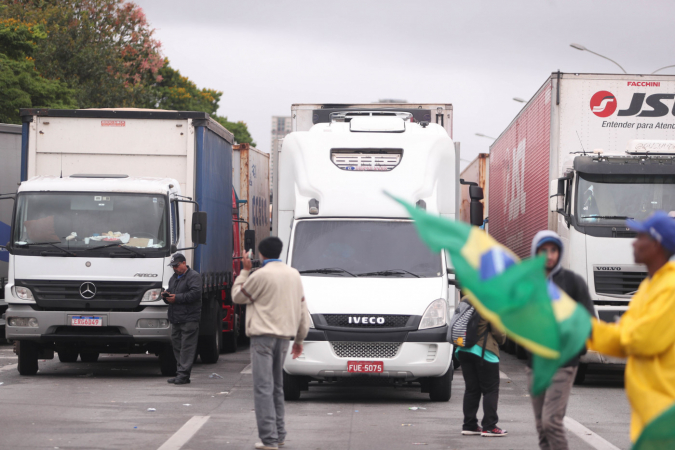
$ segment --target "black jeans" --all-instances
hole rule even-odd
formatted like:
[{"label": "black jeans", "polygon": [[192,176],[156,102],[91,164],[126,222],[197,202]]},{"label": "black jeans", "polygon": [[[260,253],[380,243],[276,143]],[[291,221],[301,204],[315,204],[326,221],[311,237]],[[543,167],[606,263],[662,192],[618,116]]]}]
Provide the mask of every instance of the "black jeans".
[{"label": "black jeans", "polygon": [[497,427],[498,419],[497,410],[500,380],[499,373],[499,363],[484,362],[481,357],[471,353],[460,351],[457,353],[465,383],[465,392],[463,402],[463,409],[464,417],[463,430],[475,430],[478,424],[477,413],[481,397],[483,397],[483,410],[482,429],[487,430]]}]

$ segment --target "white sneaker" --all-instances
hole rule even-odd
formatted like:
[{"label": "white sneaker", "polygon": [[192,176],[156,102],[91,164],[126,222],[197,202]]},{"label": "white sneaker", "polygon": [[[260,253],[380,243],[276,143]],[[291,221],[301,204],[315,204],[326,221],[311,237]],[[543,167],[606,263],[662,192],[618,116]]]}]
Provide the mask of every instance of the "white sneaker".
[{"label": "white sneaker", "polygon": [[255,449],[264,450],[278,450],[278,446],[274,445],[265,445],[264,443],[260,442],[259,442],[255,444]]}]

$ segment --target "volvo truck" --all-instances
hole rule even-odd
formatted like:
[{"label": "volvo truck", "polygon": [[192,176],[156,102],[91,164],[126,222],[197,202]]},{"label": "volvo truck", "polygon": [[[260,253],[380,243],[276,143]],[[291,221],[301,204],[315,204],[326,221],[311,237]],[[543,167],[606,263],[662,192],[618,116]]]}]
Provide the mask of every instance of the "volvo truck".
[{"label": "volvo truck", "polygon": [[184,253],[189,266],[200,273],[202,280],[202,312],[198,350],[202,363],[217,362],[223,338],[223,310],[232,280],[232,134],[204,113],[148,110],[66,110],[30,109],[21,111],[23,133],[20,174],[22,180],[17,192],[3,201],[14,203],[10,239],[6,247],[9,254],[9,271],[5,294],[8,303],[6,337],[18,343],[18,371],[25,376],[38,372],[38,358],[52,358],[55,351],[62,362],[96,361],[101,353],[148,353],[158,355],[162,374],[174,375],[176,364],[171,346],[167,308],[160,294],[173,274],[168,264],[173,253]]},{"label": "volvo truck", "polygon": [[[555,231],[562,237],[565,247],[562,257],[563,267],[581,275],[588,285],[598,317],[609,322],[617,320],[627,308],[628,303],[647,273],[646,267],[634,263],[631,245],[637,234],[626,227],[626,219],[644,220],[656,210],[675,211],[675,76],[661,75],[574,74],[555,72],[549,77],[510,124],[490,147],[489,164],[489,197],[488,212],[491,235],[522,257],[529,257],[531,241],[537,231],[547,229]],[[589,363],[624,364],[624,360],[608,357],[589,351],[581,360],[577,382],[582,382]]]},{"label": "volvo truck", "polygon": [[432,253],[419,238],[414,225],[402,207],[384,193],[398,196],[430,212],[452,220],[458,216],[457,188],[459,153],[451,138],[452,110],[451,105],[392,105],[363,104],[359,105],[292,105],[293,132],[286,136],[280,150],[275,155],[273,234],[284,242],[283,260],[301,274],[312,322],[302,355],[296,359],[287,358],[284,369],[284,392],[287,400],[297,399],[312,381],[331,382],[357,377],[368,377],[394,384],[416,384],[435,401],[448,401],[451,395],[453,348],[448,339],[448,325],[456,297],[454,275],[445,253]]}]

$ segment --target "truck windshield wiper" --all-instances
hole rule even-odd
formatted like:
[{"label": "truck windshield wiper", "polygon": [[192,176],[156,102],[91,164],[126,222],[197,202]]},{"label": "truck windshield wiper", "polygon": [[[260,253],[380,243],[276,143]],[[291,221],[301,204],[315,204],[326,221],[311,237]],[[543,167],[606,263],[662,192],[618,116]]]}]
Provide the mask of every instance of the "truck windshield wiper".
[{"label": "truck windshield wiper", "polygon": [[114,247],[119,247],[123,249],[131,252],[137,255],[142,257],[146,257],[147,256],[143,253],[139,252],[121,244],[115,243],[111,244],[108,244],[91,248],[84,250],[85,251],[89,251],[99,249]]},{"label": "truck windshield wiper", "polygon": [[589,216],[581,216],[582,219],[588,219],[586,218],[595,219],[634,219],[633,217],[623,216],[602,216],[593,215]]},{"label": "truck windshield wiper", "polygon": [[339,268],[324,268],[322,269],[317,269],[303,270],[298,272],[301,274],[317,273],[324,274],[341,273],[345,273],[353,277],[357,276],[343,269]]},{"label": "truck windshield wiper", "polygon": [[383,276],[400,275],[406,273],[420,279],[420,276],[416,274],[406,270],[402,269],[388,269],[388,270],[372,272],[362,273],[358,274],[359,277],[364,276]]},{"label": "truck windshield wiper", "polygon": [[21,244],[18,246],[23,247],[27,247],[35,245],[50,245],[55,248],[65,253],[70,256],[77,256],[75,253],[58,246],[55,244],[61,244],[60,240],[59,242],[53,242],[31,243],[27,243]]}]

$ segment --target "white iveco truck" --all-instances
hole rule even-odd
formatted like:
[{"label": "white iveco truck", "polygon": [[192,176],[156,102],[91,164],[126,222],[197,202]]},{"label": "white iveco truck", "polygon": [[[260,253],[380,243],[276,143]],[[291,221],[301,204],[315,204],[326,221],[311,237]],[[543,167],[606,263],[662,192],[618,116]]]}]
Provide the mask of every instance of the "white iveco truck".
[{"label": "white iveco truck", "polygon": [[286,360],[284,386],[286,399],[297,399],[311,380],[332,381],[354,376],[375,377],[395,383],[419,382],[423,391],[436,401],[446,401],[451,397],[452,365],[452,347],[448,339],[448,322],[455,303],[454,276],[444,253],[434,254],[421,242],[413,224],[402,207],[385,195],[387,191],[433,213],[452,219],[457,215],[457,173],[459,154],[451,138],[451,105],[383,105],[294,105],[292,109],[294,131],[285,138],[280,151],[275,156],[273,232],[284,241],[283,259],[301,273],[312,324],[301,357]]}]

